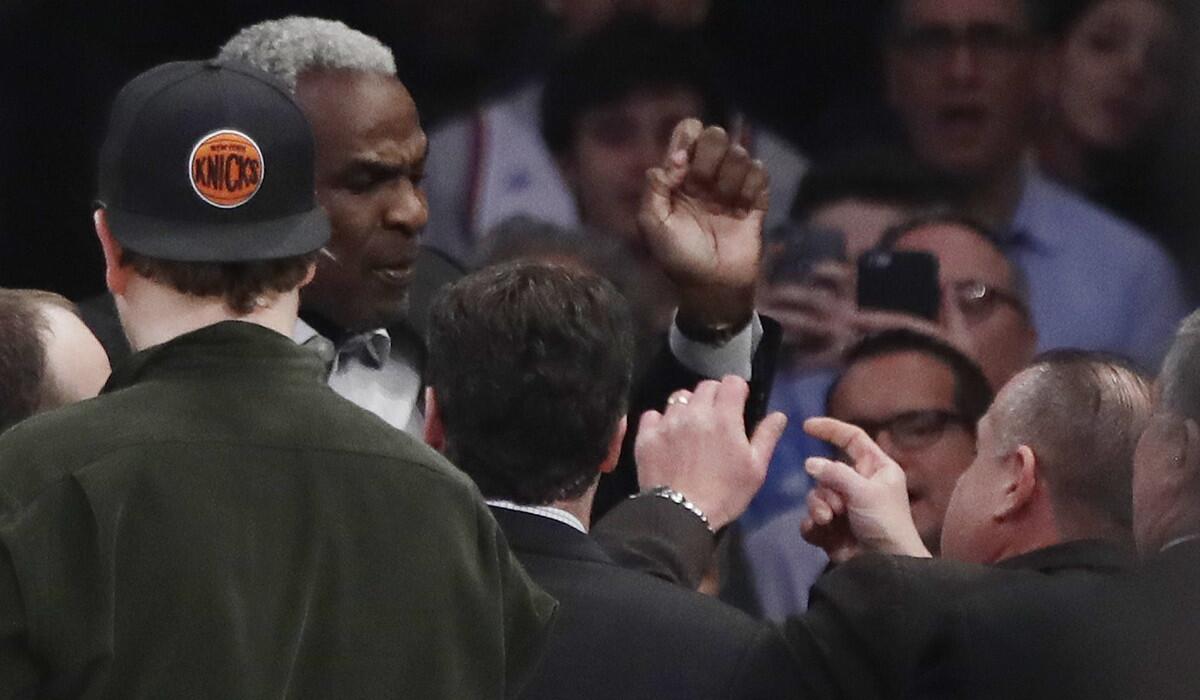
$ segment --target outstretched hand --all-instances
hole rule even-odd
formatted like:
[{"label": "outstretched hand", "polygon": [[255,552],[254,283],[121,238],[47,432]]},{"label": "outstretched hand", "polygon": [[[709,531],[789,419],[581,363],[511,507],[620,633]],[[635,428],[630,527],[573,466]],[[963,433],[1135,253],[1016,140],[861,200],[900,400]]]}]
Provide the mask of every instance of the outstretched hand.
[{"label": "outstretched hand", "polygon": [[804,429],[810,435],[834,445],[852,462],[853,467],[843,462],[822,458],[811,458],[806,461],[806,470],[816,479],[818,487],[811,492],[808,501],[809,515],[802,525],[802,533],[808,541],[825,549],[832,561],[844,561],[863,549],[885,553],[925,557],[931,556],[921,540],[911,516],[903,470],[859,427],[830,418],[813,418],[805,422]]},{"label": "outstretched hand", "polygon": [[743,413],[750,388],[742,378],[728,376],[720,381],[708,380],[699,383],[694,392],[681,391],[672,396],[663,412],[649,411],[641,416],[635,448],[639,485],[642,491],[658,486],[668,486],[684,495],[704,512],[714,530],[724,526],[741,515],[763,483],[772,454],[786,424],[786,416],[775,412],[761,421],[750,438],[746,436]]},{"label": "outstretched hand", "polygon": [[704,127],[697,119],[687,119],[676,125],[663,164],[647,171],[647,184],[638,218],[639,227],[652,257],[680,290],[680,323],[708,327],[735,325],[748,321],[753,311],[753,298],[761,262],[763,225],[768,206],[768,178],[765,168],[719,126]]}]

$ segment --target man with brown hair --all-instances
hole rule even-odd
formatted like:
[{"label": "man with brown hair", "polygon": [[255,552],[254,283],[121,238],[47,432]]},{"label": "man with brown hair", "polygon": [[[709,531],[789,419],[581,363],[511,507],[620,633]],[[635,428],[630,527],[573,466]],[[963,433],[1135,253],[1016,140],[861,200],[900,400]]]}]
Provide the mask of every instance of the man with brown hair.
[{"label": "man with brown hair", "polygon": [[117,96],[101,158],[96,228],[106,261],[106,280],[136,354],[117,367],[102,397],[24,422],[0,438],[0,697],[331,697],[497,698],[514,696],[535,663],[556,604],[525,577],[471,481],[432,451],[332,392],[321,359],[292,342],[301,286],[312,278],[316,251],[329,240],[329,220],[314,198],[312,131],[285,87],[251,67],[208,61],[164,64],[135,78]]},{"label": "man with brown hair", "polygon": [[0,381],[0,431],[34,414],[94,396],[99,392],[110,372],[107,356],[97,340],[82,322],[74,305],[57,294],[38,290],[0,289]]}]

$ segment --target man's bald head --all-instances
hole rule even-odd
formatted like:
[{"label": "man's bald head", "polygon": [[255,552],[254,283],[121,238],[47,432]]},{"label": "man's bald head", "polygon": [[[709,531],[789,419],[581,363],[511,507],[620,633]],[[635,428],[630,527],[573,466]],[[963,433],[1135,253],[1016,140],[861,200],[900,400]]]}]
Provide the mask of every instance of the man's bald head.
[{"label": "man's bald head", "polygon": [[98,341],[81,321],[73,304],[59,295],[37,290],[0,289],[0,381],[0,431],[36,413],[55,408],[96,395],[110,374],[107,356]]},{"label": "man's bald head", "polygon": [[1132,461],[1138,437],[1149,420],[1151,405],[1148,381],[1120,360],[1105,355],[1078,351],[1056,351],[1042,356],[1006,384],[978,426],[977,456],[960,478],[948,506],[942,541],[942,555],[966,561],[991,563],[1072,540],[1103,539],[1124,543],[1131,539]]},{"label": "man's bald head", "polygon": [[999,395],[993,410],[1000,449],[1005,450],[1027,444],[1038,458],[1039,470],[1048,484],[1057,517],[1068,523],[1105,521],[1126,530],[1131,526],[1131,476],[1136,444],[1152,413],[1150,381],[1122,359],[1101,354],[1077,351],[1055,351],[1042,355],[1010,382]]}]

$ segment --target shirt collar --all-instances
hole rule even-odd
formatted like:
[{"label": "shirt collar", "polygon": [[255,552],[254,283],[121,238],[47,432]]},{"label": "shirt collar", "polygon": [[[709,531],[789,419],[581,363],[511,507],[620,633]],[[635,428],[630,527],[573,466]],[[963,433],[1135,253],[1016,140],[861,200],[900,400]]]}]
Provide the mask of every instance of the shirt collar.
[{"label": "shirt collar", "polygon": [[555,520],[569,526],[582,533],[587,534],[587,529],[576,516],[564,510],[549,506],[523,505],[505,500],[487,500],[486,503],[490,506],[539,516]]}]

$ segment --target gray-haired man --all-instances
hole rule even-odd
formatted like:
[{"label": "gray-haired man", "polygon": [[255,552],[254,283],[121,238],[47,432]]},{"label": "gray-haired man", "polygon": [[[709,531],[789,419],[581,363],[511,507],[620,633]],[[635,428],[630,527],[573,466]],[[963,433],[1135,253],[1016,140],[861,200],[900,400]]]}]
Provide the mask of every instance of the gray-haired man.
[{"label": "gray-haired man", "polygon": [[[402,349],[383,329],[401,321],[419,247],[417,237],[429,214],[420,185],[427,145],[412,98],[396,76],[391,52],[376,40],[335,21],[297,16],[260,23],[242,30],[221,49],[220,58],[243,61],[277,76],[289,86],[312,124],[317,147],[316,194],[332,220],[332,237],[318,265],[315,281],[302,292],[301,322],[295,340],[337,347],[329,383],[339,393],[410,433],[419,434],[423,416],[415,407],[420,382],[421,342],[415,337]],[[764,328],[753,309],[762,227],[738,227],[713,216],[702,231],[679,227],[677,218],[642,226],[653,259],[679,288],[680,306],[670,336],[669,349],[634,396],[634,412],[659,405],[674,388],[693,385],[702,378],[733,374],[751,380],[753,415],[762,415],[769,384],[773,342],[762,343]],[[731,155],[705,164],[714,183],[727,166],[763,176],[742,147],[724,148],[729,138],[719,127],[702,130],[696,121],[694,139],[707,152]],[[597,504],[599,511],[636,487],[631,464],[624,460]]]},{"label": "gray-haired man", "polygon": [[420,185],[427,145],[413,98],[397,78],[393,52],[377,40],[336,21],[299,17],[263,22],[242,30],[221,49],[220,58],[243,61],[271,73],[289,87],[312,125],[317,148],[316,187],[319,202],[329,215],[333,235],[320,260],[315,280],[302,292],[302,312],[294,339],[324,345],[331,364],[330,384],[335,390],[399,428],[419,434],[422,416],[415,409],[419,387],[420,341],[387,332],[403,318],[418,249],[418,237],[429,213]]}]

